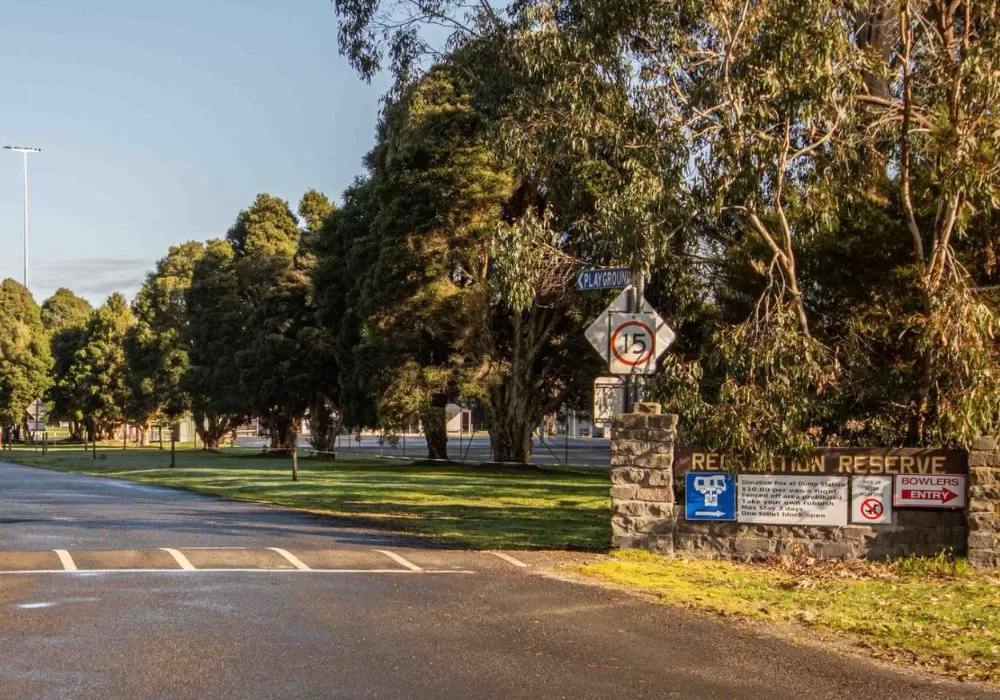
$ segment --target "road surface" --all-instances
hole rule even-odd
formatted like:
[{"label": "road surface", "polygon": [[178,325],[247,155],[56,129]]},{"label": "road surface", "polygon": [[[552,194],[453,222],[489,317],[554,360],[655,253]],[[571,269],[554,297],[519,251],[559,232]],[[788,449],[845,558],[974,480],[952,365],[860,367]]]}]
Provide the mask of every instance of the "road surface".
[{"label": "road surface", "polygon": [[0,463],[0,697],[5,698],[796,698],[914,698],[997,697],[980,688],[925,677],[783,641],[776,636],[648,603],[614,591],[562,581],[540,572],[552,555],[527,552],[487,553],[428,548],[414,541],[344,527],[310,515],[104,478],[70,475]]}]

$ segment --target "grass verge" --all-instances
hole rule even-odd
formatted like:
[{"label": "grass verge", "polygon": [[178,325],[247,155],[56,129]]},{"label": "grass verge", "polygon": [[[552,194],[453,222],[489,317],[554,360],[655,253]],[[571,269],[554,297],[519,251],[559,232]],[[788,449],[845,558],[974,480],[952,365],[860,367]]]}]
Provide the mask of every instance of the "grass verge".
[{"label": "grass verge", "polygon": [[253,501],[312,511],[350,520],[362,526],[436,538],[447,544],[475,548],[548,549],[607,549],[610,539],[610,506],[607,470],[491,468],[356,456],[342,457],[335,460],[301,459],[299,481],[291,482],[289,458],[261,457],[256,450],[227,450],[219,453],[191,450],[176,453],[177,468],[169,468],[169,452],[156,449],[98,449],[96,460],[81,448],[53,447],[45,456],[28,449],[0,452],[0,459],[64,471],[118,477],[134,481],[169,486],[246,501]]},{"label": "grass verge", "polygon": [[624,552],[608,560],[579,567],[579,572],[614,584],[653,593],[662,602],[733,617],[761,621],[799,623],[812,628],[843,634],[885,660],[905,660],[935,672],[962,678],[1000,683],[1000,577],[972,572],[964,560],[936,559],[909,559],[887,564],[819,562],[798,565],[788,562],[774,562],[769,565],[747,565],[717,561],[688,560],[637,552]]}]

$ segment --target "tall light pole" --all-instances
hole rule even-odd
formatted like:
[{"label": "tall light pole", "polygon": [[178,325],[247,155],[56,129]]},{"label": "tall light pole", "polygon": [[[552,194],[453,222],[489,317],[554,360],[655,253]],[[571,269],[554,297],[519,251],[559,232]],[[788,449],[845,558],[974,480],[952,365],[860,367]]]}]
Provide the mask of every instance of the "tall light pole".
[{"label": "tall light pole", "polygon": [[5,149],[22,153],[23,157],[23,176],[24,180],[23,195],[23,223],[24,283],[25,288],[28,288],[28,180],[27,159],[28,153],[34,153],[41,152],[40,148],[20,146],[4,146]]}]

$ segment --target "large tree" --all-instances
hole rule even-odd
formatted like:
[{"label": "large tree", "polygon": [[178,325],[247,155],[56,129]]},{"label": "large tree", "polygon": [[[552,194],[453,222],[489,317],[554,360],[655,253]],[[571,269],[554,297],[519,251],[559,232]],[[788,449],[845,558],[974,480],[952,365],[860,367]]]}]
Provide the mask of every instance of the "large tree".
[{"label": "large tree", "polygon": [[182,381],[189,364],[189,339],[186,297],[196,264],[205,251],[205,245],[196,241],[170,247],[167,256],[158,261],[154,270],[148,274],[132,305],[136,322],[127,335],[125,347],[130,369],[129,382],[131,397],[129,409],[130,417],[140,429],[142,444],[147,444],[149,422],[156,418],[173,421],[190,409],[190,397]]},{"label": "large tree", "polygon": [[11,279],[5,279],[0,285],[0,427],[9,438],[13,429],[25,425],[26,410],[31,402],[42,395],[49,383],[48,371],[51,364],[51,358],[39,308],[26,288]]},{"label": "large tree", "polygon": [[83,411],[80,399],[72,390],[72,383],[68,378],[68,372],[82,343],[85,330],[93,310],[89,302],[66,288],[60,288],[42,304],[41,318],[49,337],[53,364],[50,374],[52,382],[46,394],[46,398],[51,407],[50,418],[58,420],[67,420],[70,424],[71,439],[83,440]]},{"label": "large tree", "polygon": [[92,439],[109,437],[114,429],[126,420],[130,396],[128,374],[129,370],[124,348],[126,336],[136,319],[122,294],[114,293],[91,316],[65,378],[66,389],[78,398],[83,420]]},{"label": "large tree", "polygon": [[218,447],[222,439],[249,417],[249,406],[240,386],[240,373],[235,361],[235,354],[246,341],[245,334],[249,311],[236,273],[236,260],[232,244],[223,240],[210,240],[206,245],[204,254],[194,263],[190,286],[184,293],[189,338],[188,365],[180,384],[189,397],[196,428],[206,448],[213,449]]}]

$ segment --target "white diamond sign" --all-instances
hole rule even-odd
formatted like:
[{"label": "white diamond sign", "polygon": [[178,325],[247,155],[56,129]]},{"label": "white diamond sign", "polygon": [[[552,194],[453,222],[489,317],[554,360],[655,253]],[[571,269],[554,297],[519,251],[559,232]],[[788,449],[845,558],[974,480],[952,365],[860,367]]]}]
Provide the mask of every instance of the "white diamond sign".
[{"label": "white diamond sign", "polygon": [[673,341],[676,335],[655,310],[643,298],[640,312],[628,312],[628,294],[632,288],[627,288],[615,299],[598,319],[594,321],[586,331],[587,338],[608,363],[609,371],[614,374],[651,374],[655,372],[656,361]]}]

